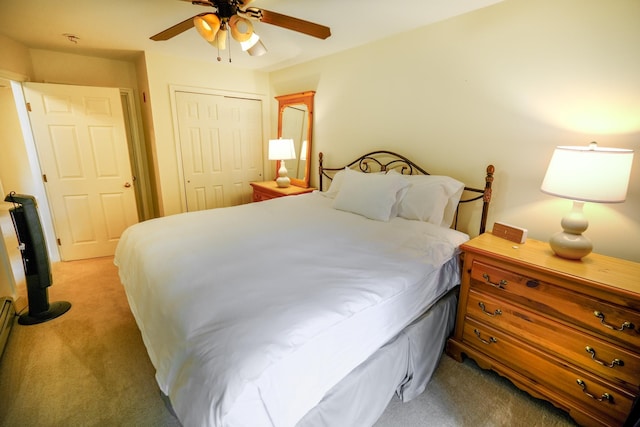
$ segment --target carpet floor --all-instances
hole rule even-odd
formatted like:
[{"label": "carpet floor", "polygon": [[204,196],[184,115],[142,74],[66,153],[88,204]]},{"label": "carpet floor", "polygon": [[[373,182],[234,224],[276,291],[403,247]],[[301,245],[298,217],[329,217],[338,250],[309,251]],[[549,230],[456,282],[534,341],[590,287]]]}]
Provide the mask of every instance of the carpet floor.
[{"label": "carpet floor", "polygon": [[[0,363],[0,426],[32,426],[36,427],[79,426],[181,426],[155,382],[154,369],[150,362],[111,257],[53,264],[53,285],[49,290],[49,301],[70,301],[72,308],[59,318],[38,325],[24,326],[15,323]],[[575,426],[566,413],[517,389],[507,380],[492,372],[483,370],[468,359],[462,365],[444,354],[435,375],[422,395],[407,404],[393,398],[375,427],[460,426]]]}]

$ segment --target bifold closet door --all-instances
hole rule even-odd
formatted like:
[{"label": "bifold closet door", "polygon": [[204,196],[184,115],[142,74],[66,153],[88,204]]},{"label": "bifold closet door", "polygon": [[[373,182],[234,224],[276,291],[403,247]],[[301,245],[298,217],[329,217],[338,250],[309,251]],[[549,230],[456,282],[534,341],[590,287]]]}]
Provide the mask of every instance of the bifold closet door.
[{"label": "bifold closet door", "polygon": [[176,96],[176,106],[178,118],[180,151],[181,155],[187,211],[192,211],[237,205],[250,202],[252,197],[250,182],[263,180],[262,145],[262,104],[261,100],[230,97],[218,95],[177,91]]}]

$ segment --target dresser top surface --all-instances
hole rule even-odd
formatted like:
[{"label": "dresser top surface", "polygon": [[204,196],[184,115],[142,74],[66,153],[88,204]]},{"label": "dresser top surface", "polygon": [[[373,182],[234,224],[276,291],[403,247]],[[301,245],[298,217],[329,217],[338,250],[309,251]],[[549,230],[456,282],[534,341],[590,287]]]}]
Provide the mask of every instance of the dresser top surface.
[{"label": "dresser top surface", "polygon": [[622,289],[640,295],[640,263],[593,253],[588,255],[580,260],[569,260],[561,258],[555,255],[547,243],[532,239],[527,239],[525,243],[519,244],[495,236],[490,233],[485,233],[461,245],[462,250],[486,255],[506,261],[534,268],[540,270],[551,271],[563,276],[571,277],[580,281]]},{"label": "dresser top surface", "polygon": [[305,188],[292,185],[288,187],[279,187],[275,181],[271,180],[270,181],[256,182],[251,182],[250,184],[253,188],[257,188],[271,192],[275,192],[287,195],[299,194],[304,193],[311,192],[316,189],[312,187]]}]

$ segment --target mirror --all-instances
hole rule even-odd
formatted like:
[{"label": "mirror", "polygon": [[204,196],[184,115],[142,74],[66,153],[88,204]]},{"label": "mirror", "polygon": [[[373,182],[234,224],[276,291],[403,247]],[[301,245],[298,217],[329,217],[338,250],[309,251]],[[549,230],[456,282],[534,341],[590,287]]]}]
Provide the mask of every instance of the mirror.
[{"label": "mirror", "polygon": [[[278,138],[293,139],[296,155],[296,160],[287,160],[286,165],[290,179],[292,184],[299,187],[308,188],[309,186],[312,134],[313,102],[315,91],[308,91],[295,94],[274,97],[278,100],[279,105],[278,124]],[[277,162],[276,171],[280,168],[279,162]]]}]

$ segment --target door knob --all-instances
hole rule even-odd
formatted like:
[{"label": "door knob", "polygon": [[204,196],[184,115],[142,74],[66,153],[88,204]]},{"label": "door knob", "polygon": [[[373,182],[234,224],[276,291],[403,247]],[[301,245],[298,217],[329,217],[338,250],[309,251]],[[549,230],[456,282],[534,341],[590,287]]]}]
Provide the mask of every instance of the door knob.
[{"label": "door knob", "polygon": [[131,187],[131,184],[128,182],[127,181],[124,185],[125,188],[127,188]]}]

